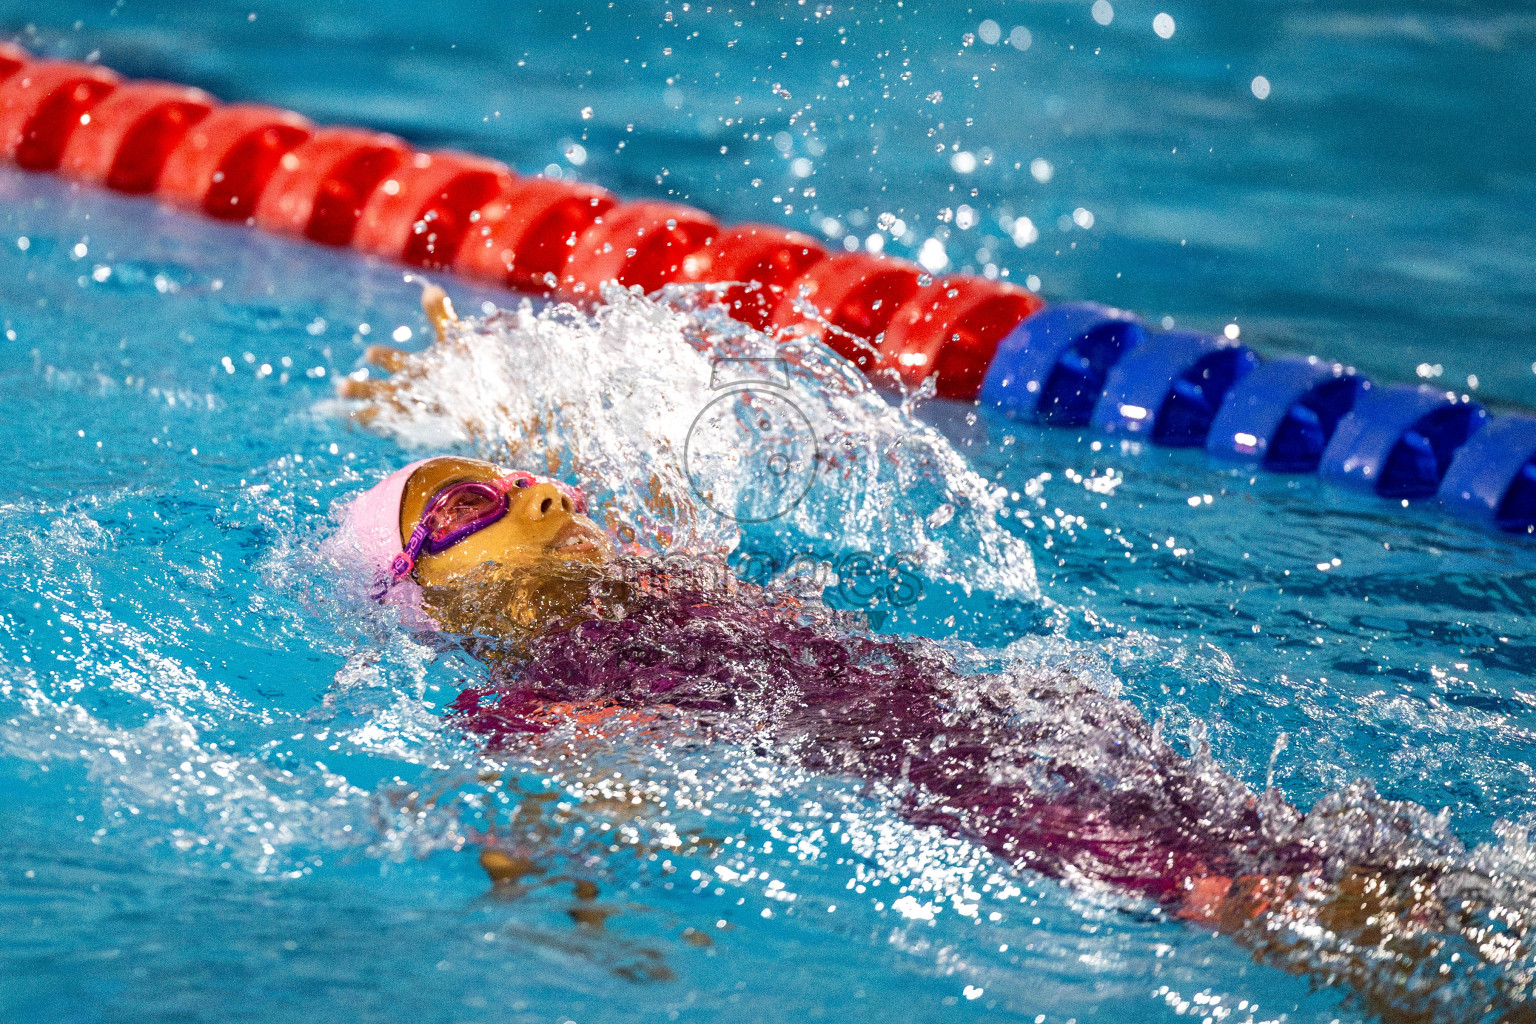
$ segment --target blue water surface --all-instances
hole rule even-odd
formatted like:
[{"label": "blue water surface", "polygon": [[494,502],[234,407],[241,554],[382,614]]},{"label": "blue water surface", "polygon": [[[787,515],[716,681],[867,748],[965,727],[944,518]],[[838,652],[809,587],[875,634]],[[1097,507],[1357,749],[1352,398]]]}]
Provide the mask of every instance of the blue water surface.
[{"label": "blue water surface", "polygon": [[[593,859],[583,832],[625,825],[599,814],[563,822],[552,845],[614,915],[600,933],[573,923],[568,884],[498,900],[464,839],[495,785],[436,715],[478,666],[422,650],[337,602],[312,553],[334,504],[410,457],[396,442],[358,430],[325,403],[370,340],[426,329],[399,269],[7,170],[0,173],[1,560],[9,583],[0,600],[0,1020],[33,1021],[1049,1020],[1358,1020],[1365,1013],[1205,932],[1004,868],[966,845],[917,835],[848,781],[793,777],[742,754],[708,766],[712,800],[672,809],[712,845],[674,854],[638,834]],[[618,5],[198,4],[0,3],[0,26],[31,48],[294,107],[317,120],[375,125],[425,145],[454,145],[639,195],[681,197],[727,220],[763,219],[912,254],[935,239],[954,266],[1030,279],[1051,299],[1092,297],[1207,330],[1233,323],[1262,352],[1319,352],[1386,380],[1429,379],[1501,406],[1536,406],[1532,115],[1536,21],[1522,5],[1210,4],[1174,10],[1171,39],[1152,31],[1158,6],[1121,2],[1102,26],[1085,3]],[[1387,796],[1442,809],[1465,844],[1500,843],[1499,820],[1532,822],[1536,561],[1529,544],[1328,487],[1067,431],[1040,431],[936,404],[928,409],[975,466],[1015,494],[1010,527],[1030,542],[1048,604],[1032,619],[975,590],[921,628],[996,650],[1026,631],[1080,647],[1174,736],[1202,722],[1218,764],[1258,788],[1271,777],[1301,807],[1362,777]],[[690,763],[628,763],[616,749],[593,767],[674,787]],[[447,281],[463,310],[515,298]]]}]

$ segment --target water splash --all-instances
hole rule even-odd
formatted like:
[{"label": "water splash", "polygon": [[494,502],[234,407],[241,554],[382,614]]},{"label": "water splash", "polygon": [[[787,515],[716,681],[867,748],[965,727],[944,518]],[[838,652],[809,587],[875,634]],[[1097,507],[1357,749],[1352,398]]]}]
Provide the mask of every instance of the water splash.
[{"label": "water splash", "polygon": [[[708,290],[675,290],[650,298],[610,287],[604,305],[589,315],[565,304],[536,310],[529,305],[459,322],[442,342],[417,358],[371,424],[420,449],[450,440],[473,445],[483,456],[548,467],[587,487],[619,536],[671,551],[724,554],[740,545],[744,533],[794,552],[811,545],[880,555],[913,554],[932,578],[1018,600],[1038,601],[1040,594],[1028,545],[997,522],[1007,494],[981,478],[940,433],[917,420],[909,406],[890,405],[853,367],[812,339],[772,340],[724,316]],[[775,518],[753,525],[776,454],[759,428],[767,399],[793,407],[814,436],[818,468],[810,491]],[[707,494],[684,466],[684,453],[711,468]],[[699,415],[725,396],[729,414],[701,431]],[[730,368],[769,365],[775,368],[743,383]]]}]

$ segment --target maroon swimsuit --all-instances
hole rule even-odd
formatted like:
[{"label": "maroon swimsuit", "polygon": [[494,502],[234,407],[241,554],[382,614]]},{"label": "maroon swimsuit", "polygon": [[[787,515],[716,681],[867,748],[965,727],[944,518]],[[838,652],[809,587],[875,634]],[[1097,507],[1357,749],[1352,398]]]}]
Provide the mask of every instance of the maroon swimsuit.
[{"label": "maroon swimsuit", "polygon": [[1030,679],[961,675],[931,642],[853,633],[795,605],[772,607],[739,590],[728,594],[668,587],[627,607],[622,618],[591,618],[535,639],[526,661],[461,694],[451,708],[456,721],[495,748],[513,747],[518,735],[549,729],[548,704],[611,705],[632,709],[681,710],[716,727],[724,738],[771,735],[774,753],[804,770],[859,778],[890,787],[905,818],[972,839],[1003,859],[1047,874],[1109,883],[1164,903],[1177,903],[1191,880],[1208,875],[1295,874],[1317,866],[1308,850],[1267,841],[1254,795],[1238,780],[1182,756],[1155,738],[1135,708],[1061,672]]}]

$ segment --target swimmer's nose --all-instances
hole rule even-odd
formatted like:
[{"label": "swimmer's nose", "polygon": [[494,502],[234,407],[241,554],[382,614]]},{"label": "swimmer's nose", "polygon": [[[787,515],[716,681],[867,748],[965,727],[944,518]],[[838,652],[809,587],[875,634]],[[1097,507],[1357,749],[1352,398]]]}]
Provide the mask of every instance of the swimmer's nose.
[{"label": "swimmer's nose", "polygon": [[574,510],[571,502],[558,488],[548,483],[539,483],[522,490],[517,501],[516,511],[531,521],[537,522],[557,512],[572,514]]}]

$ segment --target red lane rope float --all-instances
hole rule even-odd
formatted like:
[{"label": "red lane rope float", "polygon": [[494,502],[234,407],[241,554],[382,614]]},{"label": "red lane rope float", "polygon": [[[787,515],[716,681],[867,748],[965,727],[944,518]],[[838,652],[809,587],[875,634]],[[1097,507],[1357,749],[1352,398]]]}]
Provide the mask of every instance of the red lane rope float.
[{"label": "red lane rope float", "polygon": [[721,299],[730,316],[760,330],[768,328],[774,312],[790,288],[809,268],[827,258],[827,252],[816,240],[802,233],[768,225],[747,224],[723,229],[710,244],[688,257],[684,268],[686,280],[704,283],[742,282],[726,289]]},{"label": "red lane rope float", "polygon": [[612,280],[627,288],[637,285],[647,294],[679,278],[684,272],[684,260],[706,246],[721,231],[716,221],[700,211],[677,204],[661,202],[641,202],[619,206],[609,211],[581,236],[573,248],[562,282],[566,294],[595,302],[601,283]]},{"label": "red lane rope float", "polygon": [[[0,47],[0,129],[9,128],[7,154],[25,167],[44,168],[64,162],[65,173],[127,192],[154,192],[176,205],[331,245],[343,245],[431,269],[449,269],[523,290],[593,301],[605,280],[651,292],[672,281],[736,283],[721,296],[729,314],[754,327],[826,334],[829,345],[868,370],[892,363],[910,384],[924,365],[937,368],[942,393],[974,398],[977,360],[995,346],[1000,323],[1017,310],[1020,319],[1039,305],[1019,292],[957,277],[964,299],[938,292],[899,323],[897,339],[881,339],[900,307],[919,293],[922,271],[908,262],[859,254],[829,256],[816,239],[764,224],[724,229],[705,213],[666,201],[621,204],[603,189],[545,179],[517,179],[500,163],[465,154],[414,152],[392,136],[345,128],[318,130],[298,114],[256,104],[221,106],[200,91],[159,83],[117,84],[116,75],[91,65],[29,61],[23,49]],[[798,301],[809,301],[834,332],[802,314]]]},{"label": "red lane rope float", "polygon": [[60,160],[59,171],[73,177],[127,193],[146,194],[156,190],[166,158],[183,140],[188,130],[208,115],[217,103],[211,96],[195,88],[159,82],[125,82],[94,106],[87,121],[74,130]]},{"label": "red lane rope float", "polygon": [[[913,297],[920,289],[921,268],[904,261],[860,253],[835,255],[816,263],[788,287],[787,293],[775,309],[769,325],[773,330],[821,335],[823,342],[868,374],[879,367],[875,343],[901,305]],[[802,312],[807,302],[819,314],[820,320]],[[831,325],[833,330],[826,330],[821,321]]]},{"label": "red lane rope float", "polygon": [[264,105],[238,104],[217,108],[186,132],[181,142],[168,154],[160,175],[156,194],[176,205],[196,209],[218,219],[253,221],[258,199],[276,169],[282,156],[311,137],[312,124],[298,114]]},{"label": "red lane rope float", "polygon": [[500,196],[479,210],[480,218],[465,241],[453,266],[465,275],[498,282],[516,290],[545,294],[555,291],[578,240],[617,203],[615,197],[602,188],[541,178],[520,179],[512,190]]},{"label": "red lane rope float", "polygon": [[432,153],[414,153],[379,183],[362,209],[351,244],[355,248],[386,258],[431,269],[442,269],[451,266],[467,233],[478,218],[478,209],[515,187],[512,174],[502,163],[462,153],[440,151]]},{"label": "red lane rope float", "polygon": [[410,150],[402,140],[390,135],[347,128],[322,129],[304,143],[282,155],[255,209],[256,226],[277,233],[306,238],[326,245],[341,246],[350,244],[364,208],[380,182],[409,158]]},{"label": "red lane rope float", "polygon": [[2,82],[32,60],[29,53],[16,45],[0,41],[0,82]]},{"label": "red lane rope float", "polygon": [[25,169],[48,171],[57,169],[65,148],[73,132],[89,119],[91,109],[114,89],[120,80],[116,74],[104,68],[64,61],[43,61],[22,66],[0,85],[0,153]]},{"label": "red lane rope float", "polygon": [[[665,201],[622,204],[601,188],[543,179],[518,179],[501,163],[465,154],[414,152],[393,136],[346,128],[316,130],[304,117],[253,103],[222,106],[199,90],[152,82],[123,84],[105,68],[57,61],[32,62],[21,48],[0,45],[0,139],[6,154],[26,168],[51,168],[125,192],[154,192],[173,204],[329,245],[342,245],[422,267],[453,270],[515,288],[592,302],[605,280],[651,292],[672,281],[734,283],[721,297],[730,315],[759,329],[825,334],[828,345],[870,371],[891,364],[908,384],[938,371],[941,394],[974,398],[981,360],[994,349],[1010,315],[1020,320],[1040,304],[1021,290],[968,278],[949,278],[945,288],[921,287],[922,270],[909,262],[863,254],[831,255],[808,235],[762,224],[725,229],[701,211]],[[803,315],[799,302],[810,302],[817,315]]]},{"label": "red lane rope float", "polygon": [[889,322],[879,349],[879,365],[893,367],[907,386],[914,387],[930,375],[936,375],[936,393],[943,398],[975,399],[1000,342],[1018,325],[1045,305],[1037,296],[1015,285],[973,277],[961,276],[941,279],[924,287],[901,306]]}]

